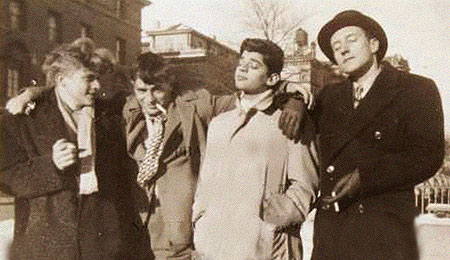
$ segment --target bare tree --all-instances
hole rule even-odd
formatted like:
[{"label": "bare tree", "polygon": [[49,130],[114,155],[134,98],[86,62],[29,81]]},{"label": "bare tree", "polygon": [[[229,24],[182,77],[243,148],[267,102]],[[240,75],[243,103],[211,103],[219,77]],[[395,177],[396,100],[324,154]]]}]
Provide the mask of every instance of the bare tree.
[{"label": "bare tree", "polygon": [[299,28],[302,22],[311,15],[297,13],[292,9],[286,1],[272,0],[242,0],[244,5],[242,17],[242,23],[249,31],[259,37],[271,40],[279,45],[284,49],[285,49],[295,30]]}]

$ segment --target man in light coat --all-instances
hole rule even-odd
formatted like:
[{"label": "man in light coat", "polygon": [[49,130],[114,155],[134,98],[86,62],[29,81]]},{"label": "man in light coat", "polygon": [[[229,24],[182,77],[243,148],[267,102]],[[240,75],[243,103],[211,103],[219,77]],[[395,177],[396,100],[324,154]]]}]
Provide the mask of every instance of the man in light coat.
[{"label": "man in light coat", "polygon": [[[192,214],[192,205],[197,183],[201,157],[205,152],[207,128],[212,118],[221,113],[235,108],[235,95],[215,97],[205,90],[189,91],[183,90],[183,85],[177,77],[178,73],[176,67],[165,64],[162,58],[152,53],[145,53],[140,56],[132,78],[134,89],[134,94],[128,97],[123,112],[123,116],[126,122],[126,131],[128,152],[140,167],[137,179],[143,189],[136,189],[136,195],[144,224],[143,228],[147,229],[150,235],[152,251],[156,259],[190,259],[193,251],[191,218]],[[156,159],[149,163],[145,157],[155,147],[150,144],[158,143],[156,150]],[[287,114],[285,128],[286,132],[293,131],[291,125],[296,123]],[[145,165],[154,170],[149,177],[145,175]],[[280,102],[273,105],[276,111],[280,108]],[[158,118],[163,118],[162,124],[158,124]],[[162,133],[161,140],[157,137],[160,130]],[[285,107],[284,113],[289,114]]]},{"label": "man in light coat", "polygon": [[220,259],[225,260],[275,260],[302,259],[302,249],[299,228],[309,211],[316,197],[318,178],[315,166],[315,151],[313,147],[289,140],[276,125],[282,114],[276,107],[274,92],[279,82],[284,59],[284,54],[280,47],[268,40],[256,39],[247,39],[242,42],[240,53],[240,61],[235,71],[236,88],[241,91],[234,110],[223,113],[212,120],[209,129],[205,156],[200,173],[200,178],[193,206],[194,236],[194,243],[199,259],[204,260]]}]

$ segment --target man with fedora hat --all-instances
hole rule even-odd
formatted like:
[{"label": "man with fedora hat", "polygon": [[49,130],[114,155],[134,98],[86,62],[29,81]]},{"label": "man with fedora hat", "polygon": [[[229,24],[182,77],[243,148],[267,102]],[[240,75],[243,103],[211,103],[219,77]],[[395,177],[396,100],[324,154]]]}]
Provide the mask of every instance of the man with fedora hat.
[{"label": "man with fedora hat", "polygon": [[318,94],[316,106],[311,113],[319,135],[320,177],[321,198],[318,203],[314,231],[314,246],[312,260],[388,259],[403,260],[417,259],[417,250],[413,227],[413,220],[416,213],[413,190],[415,185],[432,176],[441,165],[444,153],[444,140],[442,107],[439,93],[434,82],[429,79],[397,70],[387,63],[381,62],[387,50],[388,42],[383,28],[373,19],[356,11],[351,10],[340,13],[323,26],[318,36],[318,43],[324,54],[349,77],[341,83],[327,86]]}]

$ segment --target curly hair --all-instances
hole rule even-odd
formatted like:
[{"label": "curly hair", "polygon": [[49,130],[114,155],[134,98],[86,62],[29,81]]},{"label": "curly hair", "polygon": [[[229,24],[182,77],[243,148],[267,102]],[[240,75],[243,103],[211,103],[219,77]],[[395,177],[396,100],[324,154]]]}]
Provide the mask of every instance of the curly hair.
[{"label": "curly hair", "polygon": [[282,49],[276,44],[270,40],[254,38],[246,38],[242,43],[240,47],[240,56],[244,51],[251,52],[255,52],[260,53],[263,57],[263,61],[268,68],[267,76],[268,76],[274,73],[280,74],[283,68],[284,58],[284,53]]},{"label": "curly hair", "polygon": [[96,49],[94,42],[90,38],[82,37],[69,44],[63,44],[48,53],[42,66],[42,70],[46,76],[46,83],[47,87],[54,87],[56,76],[61,73],[64,74],[71,71],[83,68],[89,69],[97,73],[102,74],[114,69],[115,62],[113,54],[109,50],[102,48]]}]

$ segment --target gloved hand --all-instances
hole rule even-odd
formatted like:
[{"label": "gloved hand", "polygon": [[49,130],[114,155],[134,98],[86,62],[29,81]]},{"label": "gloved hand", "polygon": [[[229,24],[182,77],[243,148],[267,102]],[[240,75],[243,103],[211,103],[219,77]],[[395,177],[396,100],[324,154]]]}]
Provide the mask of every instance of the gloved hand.
[{"label": "gloved hand", "polygon": [[282,109],[282,113],[279,119],[279,127],[282,131],[285,136],[289,139],[298,141],[300,139],[300,135],[299,131],[301,126],[306,109],[303,100],[292,97],[290,97],[284,105]]},{"label": "gloved hand", "polygon": [[291,94],[297,94],[301,96],[305,105],[307,106],[308,110],[312,109],[312,108],[314,104],[314,96],[311,90],[311,85],[306,83],[294,82],[290,81],[286,81],[285,86],[285,92]]},{"label": "gloved hand", "polygon": [[355,169],[354,171],[346,175],[338,181],[338,182],[335,186],[332,191],[337,195],[333,196],[328,196],[323,198],[323,203],[327,204],[331,204],[344,198],[355,198],[357,195],[360,189],[361,183],[360,174],[358,169]]}]

